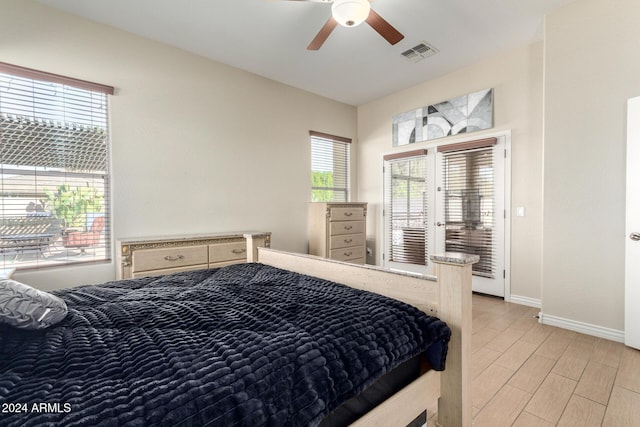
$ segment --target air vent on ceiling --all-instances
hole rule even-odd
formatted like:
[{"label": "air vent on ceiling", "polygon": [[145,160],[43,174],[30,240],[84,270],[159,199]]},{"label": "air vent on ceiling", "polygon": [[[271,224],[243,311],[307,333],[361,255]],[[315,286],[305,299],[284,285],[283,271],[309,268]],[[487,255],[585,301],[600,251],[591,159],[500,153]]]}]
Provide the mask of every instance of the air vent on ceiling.
[{"label": "air vent on ceiling", "polygon": [[406,51],[402,52],[402,56],[403,56],[409,61],[414,63],[422,60],[435,54],[439,52],[439,50],[424,41]]}]

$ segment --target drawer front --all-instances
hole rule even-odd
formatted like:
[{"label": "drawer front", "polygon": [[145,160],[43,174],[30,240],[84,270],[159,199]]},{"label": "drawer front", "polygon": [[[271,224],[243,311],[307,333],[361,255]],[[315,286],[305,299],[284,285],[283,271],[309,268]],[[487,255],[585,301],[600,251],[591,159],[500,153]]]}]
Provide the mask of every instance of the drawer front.
[{"label": "drawer front", "polygon": [[335,260],[346,261],[353,260],[361,258],[364,258],[364,247],[352,247],[350,248],[344,248],[331,250],[330,254],[330,258]]},{"label": "drawer front", "polygon": [[337,249],[341,248],[352,247],[363,246],[365,242],[364,234],[356,234],[352,235],[348,234],[346,235],[338,235],[330,237],[330,249]]},{"label": "drawer front", "polygon": [[227,243],[215,244],[209,245],[209,263],[214,263],[237,260],[246,260],[247,256],[246,249],[246,244],[244,240],[243,241]]},{"label": "drawer front", "polygon": [[206,244],[197,246],[192,246],[137,250],[132,252],[132,268],[133,272],[137,272],[150,270],[169,269],[186,266],[208,264],[208,253]]},{"label": "drawer front", "polygon": [[199,264],[197,265],[193,265],[182,267],[166,269],[146,271],[136,272],[132,273],[132,278],[157,276],[171,274],[175,273],[195,270],[206,269],[208,268],[208,264]]},{"label": "drawer front", "polygon": [[330,221],[347,221],[364,220],[364,209],[361,207],[332,207],[330,210]]},{"label": "drawer front", "polygon": [[365,225],[365,221],[337,221],[333,222],[330,222],[330,234],[332,237],[337,235],[350,234],[359,234],[364,233]]}]

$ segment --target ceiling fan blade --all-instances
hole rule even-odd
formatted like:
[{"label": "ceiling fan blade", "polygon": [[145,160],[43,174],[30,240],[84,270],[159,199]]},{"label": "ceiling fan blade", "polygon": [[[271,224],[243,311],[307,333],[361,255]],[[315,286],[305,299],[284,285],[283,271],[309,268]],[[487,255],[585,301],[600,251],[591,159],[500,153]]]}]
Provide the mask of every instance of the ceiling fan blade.
[{"label": "ceiling fan blade", "polygon": [[371,9],[366,21],[371,27],[375,30],[392,45],[394,45],[400,41],[405,37],[390,24],[372,9]]},{"label": "ceiling fan blade", "polygon": [[306,50],[319,50],[319,49],[327,39],[331,33],[335,28],[338,24],[336,20],[331,16],[308,46]]}]

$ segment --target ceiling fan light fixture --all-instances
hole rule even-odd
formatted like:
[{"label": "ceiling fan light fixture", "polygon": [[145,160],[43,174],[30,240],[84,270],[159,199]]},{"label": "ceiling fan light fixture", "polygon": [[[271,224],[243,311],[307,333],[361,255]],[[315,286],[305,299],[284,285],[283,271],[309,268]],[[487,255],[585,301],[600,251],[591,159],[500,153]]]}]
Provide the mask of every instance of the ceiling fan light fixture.
[{"label": "ceiling fan light fixture", "polygon": [[358,25],[365,21],[369,15],[371,7],[368,0],[334,0],[332,7],[332,17],[341,25],[347,27],[353,27]]}]

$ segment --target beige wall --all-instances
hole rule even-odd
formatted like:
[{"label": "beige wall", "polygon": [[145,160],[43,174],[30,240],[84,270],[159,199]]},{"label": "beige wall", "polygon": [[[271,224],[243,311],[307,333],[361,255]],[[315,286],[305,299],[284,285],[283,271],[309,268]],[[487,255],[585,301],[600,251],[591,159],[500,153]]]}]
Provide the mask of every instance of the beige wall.
[{"label": "beige wall", "polygon": [[640,95],[640,3],[636,0],[620,0],[613,3],[606,0],[579,0],[547,16],[545,27],[545,94],[544,201],[543,314],[617,330],[624,329],[624,241],[626,99]]},{"label": "beige wall", "polygon": [[[438,79],[430,81],[359,107],[358,112],[358,200],[369,202],[368,225],[369,238],[375,241],[376,262],[380,264],[383,243],[381,209],[383,192],[382,159],[383,154],[395,151],[404,151],[424,147],[425,143],[392,149],[391,119],[393,115],[485,88],[494,88],[494,128],[489,131],[469,134],[468,138],[476,138],[491,132],[512,130],[512,211],[518,205],[526,208],[526,217],[512,217],[511,240],[511,294],[536,300],[541,298],[542,172],[542,68],[543,50],[541,42],[530,46],[488,59]],[[428,60],[415,66],[428,66]]]},{"label": "beige wall", "polygon": [[[314,130],[356,139],[356,109],[352,107],[271,81],[210,60],[23,0],[1,0],[0,27],[0,61],[115,86],[116,92],[110,100],[112,152],[114,237],[125,237],[252,229],[273,231],[273,246],[285,250],[306,251],[306,205],[310,196],[310,151],[307,131]],[[116,277],[113,263],[92,266],[20,273],[15,277],[45,289],[104,281]]]}]

